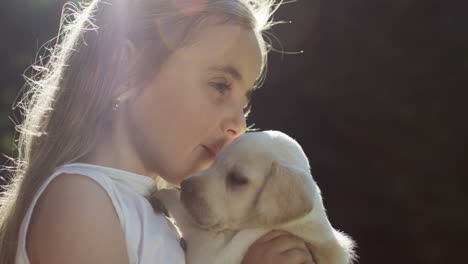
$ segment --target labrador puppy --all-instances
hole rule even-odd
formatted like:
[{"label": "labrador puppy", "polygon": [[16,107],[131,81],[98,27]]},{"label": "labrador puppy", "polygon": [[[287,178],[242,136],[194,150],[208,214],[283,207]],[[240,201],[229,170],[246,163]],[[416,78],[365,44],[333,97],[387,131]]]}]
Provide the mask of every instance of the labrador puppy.
[{"label": "labrador puppy", "polygon": [[356,257],[353,250],[355,244],[348,236],[332,227],[326,215],[320,191],[311,174],[308,160],[300,145],[290,137],[279,131],[247,132],[235,140],[230,146],[220,153],[212,167],[190,177],[182,182],[180,196],[178,192],[171,190],[160,190],[152,197],[165,205],[171,217],[173,217],[187,244],[186,259],[188,264],[240,264],[250,245],[263,235],[273,229],[286,231],[304,239],[317,264],[350,264]]}]

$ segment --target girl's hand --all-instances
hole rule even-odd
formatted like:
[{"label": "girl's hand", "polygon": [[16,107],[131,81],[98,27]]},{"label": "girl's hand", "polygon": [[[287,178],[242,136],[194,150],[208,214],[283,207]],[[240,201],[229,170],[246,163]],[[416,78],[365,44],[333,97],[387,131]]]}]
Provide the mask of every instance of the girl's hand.
[{"label": "girl's hand", "polygon": [[301,239],[284,231],[271,231],[260,238],[251,245],[243,259],[242,264],[256,264],[260,263],[265,264],[315,264],[315,263],[311,254],[307,248],[305,242]]}]

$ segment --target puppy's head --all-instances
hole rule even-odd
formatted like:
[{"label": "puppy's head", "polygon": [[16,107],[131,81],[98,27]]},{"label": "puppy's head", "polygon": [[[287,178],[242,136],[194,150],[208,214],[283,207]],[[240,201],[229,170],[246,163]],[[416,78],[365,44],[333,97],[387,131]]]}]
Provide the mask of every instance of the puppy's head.
[{"label": "puppy's head", "polygon": [[310,173],[307,158],[298,143],[283,133],[275,131],[265,131],[247,133],[235,140],[227,149],[220,153],[212,167],[193,176],[182,182],[181,200],[188,211],[201,228],[215,231],[228,230],[237,230],[249,227],[268,226],[280,224],[301,216],[311,211],[318,191]]}]

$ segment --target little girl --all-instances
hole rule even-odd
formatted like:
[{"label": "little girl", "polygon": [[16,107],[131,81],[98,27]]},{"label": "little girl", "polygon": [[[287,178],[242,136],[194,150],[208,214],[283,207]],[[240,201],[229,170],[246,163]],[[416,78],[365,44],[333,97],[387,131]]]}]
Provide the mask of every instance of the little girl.
[{"label": "little girl", "polygon": [[[179,243],[180,238],[172,225],[163,215],[155,213],[145,197],[155,188],[157,180],[177,186],[185,178],[210,166],[220,150],[246,131],[245,117],[248,111],[249,96],[262,76],[266,61],[267,47],[261,33],[271,25],[270,17],[277,6],[270,0],[93,0],[80,3],[80,8],[68,4],[65,8],[57,41],[49,60],[35,80],[29,80],[30,87],[21,103],[26,117],[20,128],[17,164],[12,180],[2,197],[0,211],[0,264],[50,263],[126,263],[185,263],[184,253]],[[313,263],[303,241],[287,233],[273,231],[252,245],[242,263]]]}]

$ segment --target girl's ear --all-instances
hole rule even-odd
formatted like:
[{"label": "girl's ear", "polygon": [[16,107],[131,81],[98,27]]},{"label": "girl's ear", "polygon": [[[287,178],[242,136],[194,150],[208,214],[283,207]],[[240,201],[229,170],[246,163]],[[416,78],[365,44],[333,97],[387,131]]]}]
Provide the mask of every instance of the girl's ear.
[{"label": "girl's ear", "polygon": [[121,62],[125,64],[125,65],[132,66],[135,62],[136,54],[137,54],[135,45],[134,44],[131,40],[127,39],[125,42],[123,49],[121,58]]},{"label": "girl's ear", "polygon": [[137,56],[137,51],[135,46],[133,42],[127,39],[123,45],[119,63],[123,67],[122,76],[121,81],[122,79],[122,84],[114,91],[113,96],[114,100],[116,100],[120,103],[124,102],[136,94],[138,89],[134,86],[135,82],[131,74],[132,70],[136,64]]}]

